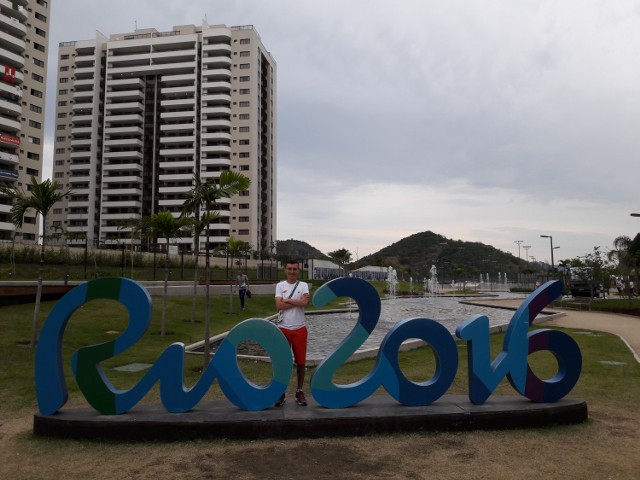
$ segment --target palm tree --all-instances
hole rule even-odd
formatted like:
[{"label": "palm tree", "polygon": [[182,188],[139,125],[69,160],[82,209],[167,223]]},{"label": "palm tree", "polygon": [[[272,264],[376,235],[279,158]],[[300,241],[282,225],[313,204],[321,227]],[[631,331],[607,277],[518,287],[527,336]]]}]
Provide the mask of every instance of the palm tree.
[{"label": "palm tree", "polygon": [[[194,173],[193,187],[188,193],[182,208],[182,215],[195,217],[195,225],[199,225],[201,209],[205,211],[206,233],[205,254],[205,311],[204,362],[205,368],[209,362],[210,348],[210,260],[209,256],[210,250],[210,225],[213,220],[219,217],[219,214],[214,212],[217,206],[217,201],[222,198],[228,198],[240,192],[248,189],[250,185],[250,179],[241,173],[226,170],[221,173],[217,183],[214,179],[201,180],[199,172]],[[197,292],[197,268],[194,283],[194,303],[192,307],[192,316],[195,316],[195,299]],[[199,233],[194,232],[194,253],[198,254],[199,245]]]},{"label": "palm tree", "polygon": [[0,191],[11,199],[13,204],[11,211],[12,223],[18,228],[22,227],[25,214],[30,210],[35,210],[36,214],[42,216],[43,233],[41,246],[37,289],[33,321],[32,335],[30,346],[34,347],[37,341],[38,327],[44,270],[46,235],[46,219],[49,212],[56,203],[72,193],[71,191],[63,192],[62,187],[58,182],[47,179],[40,183],[31,175],[29,193],[14,185],[0,185]]},{"label": "palm tree", "polygon": [[168,291],[169,269],[169,248],[170,240],[178,237],[181,231],[191,224],[191,220],[183,217],[175,218],[170,211],[161,211],[148,218],[148,225],[156,239],[160,237],[165,239],[166,243],[166,254],[163,297],[163,303],[161,329],[161,336],[166,336],[166,331],[167,301]]},{"label": "palm tree", "polygon": [[[633,261],[630,251],[632,246],[632,242],[631,238],[625,235],[623,235],[615,238],[613,243],[614,249],[610,250],[607,254],[609,260],[617,263],[618,268],[621,274],[627,278],[626,283],[626,290],[630,293],[629,277],[631,268]],[[629,295],[629,300],[631,303],[631,295]]]},{"label": "palm tree", "polygon": [[328,256],[333,260],[343,269],[346,275],[346,267],[351,261],[351,253],[347,249],[343,248],[332,252],[329,252]]}]

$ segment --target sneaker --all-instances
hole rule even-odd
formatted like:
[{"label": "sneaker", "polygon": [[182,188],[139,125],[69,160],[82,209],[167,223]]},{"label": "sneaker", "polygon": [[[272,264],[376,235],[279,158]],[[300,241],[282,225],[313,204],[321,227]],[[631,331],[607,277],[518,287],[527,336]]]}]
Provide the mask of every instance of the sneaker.
[{"label": "sneaker", "polygon": [[274,406],[278,407],[283,406],[286,400],[284,392],[281,397],[279,399],[274,405]]},{"label": "sneaker", "polygon": [[307,404],[307,402],[303,391],[301,390],[297,390],[296,393],[296,401],[298,405],[302,406],[306,406]]}]

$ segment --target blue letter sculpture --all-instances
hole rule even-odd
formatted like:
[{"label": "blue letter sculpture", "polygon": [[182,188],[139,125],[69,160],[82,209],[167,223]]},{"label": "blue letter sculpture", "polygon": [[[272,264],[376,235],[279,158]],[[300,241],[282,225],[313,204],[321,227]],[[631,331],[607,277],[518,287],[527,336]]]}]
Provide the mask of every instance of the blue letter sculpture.
[{"label": "blue letter sculpture", "polygon": [[[528,332],[529,327],[543,308],[549,304],[562,293],[563,285],[557,281],[549,281],[537,289],[516,311],[509,325],[504,339],[503,350],[491,364],[490,361],[489,336],[489,324],[487,316],[475,316],[460,325],[456,330],[456,335],[468,342],[469,397],[473,404],[483,404],[506,375],[510,383],[519,393],[536,402],[554,402],[565,396],[576,384],[581,371],[582,359],[579,347],[569,335],[555,330],[546,329]],[[550,350],[559,363],[559,371],[555,377],[547,381],[538,379],[528,365],[527,355],[542,350]]]},{"label": "blue letter sculpture", "polygon": [[[121,335],[112,341],[80,348],[72,357],[72,369],[80,389],[90,404],[102,414],[122,414],[135,406],[158,381],[161,400],[168,412],[184,412],[194,408],[217,378],[223,392],[232,403],[244,410],[260,410],[271,406],[287,388],[292,372],[292,355],[287,341],[277,327],[262,319],[248,319],[238,324],[230,331],[198,381],[191,389],[184,386],[184,343],[174,343],[164,350],[151,368],[134,387],[126,391],[118,390],[110,383],[99,363],[121,353],[136,343],[148,328],[151,320],[151,298],[139,283],[123,278],[95,280],[78,286],[64,296],[51,311],[41,331],[35,361],[36,391],[40,412],[45,415],[53,414],[64,405],[68,397],[62,362],[62,341],[65,328],[72,314],[85,303],[94,299],[111,299],[122,303],[128,311],[131,320]],[[458,368],[457,348],[452,336],[440,323],[426,318],[405,319],[394,326],[383,338],[373,370],[363,380],[347,385],[336,385],[332,379],[335,373],[370,335],[378,321],[381,309],[379,295],[369,283],[357,278],[340,278],[327,283],[318,289],[313,299],[315,305],[322,306],[339,297],[352,297],[360,307],[358,321],[350,333],[318,367],[311,379],[311,393],[318,403],[329,408],[349,407],[365,399],[382,386],[400,403],[411,406],[429,405],[440,398],[452,384]],[[562,292],[562,283],[553,281],[537,289],[515,313],[508,327],[503,349],[494,362],[490,362],[488,318],[484,316],[473,317],[458,327],[456,334],[468,342],[469,396],[472,403],[483,404],[506,375],[517,391],[535,402],[553,402],[565,396],[577,382],[581,369],[581,353],[575,341],[562,331],[544,329],[528,332],[529,327],[538,313]],[[432,347],[436,360],[436,371],[431,379],[418,383],[407,380],[398,363],[398,351],[405,339],[422,339]],[[272,360],[273,378],[266,387],[255,386],[243,374],[237,362],[237,346],[246,339],[261,343]],[[551,351],[559,363],[558,373],[551,380],[541,380],[532,372],[527,362],[527,355],[542,350]]]},{"label": "blue letter sculpture", "polygon": [[[156,382],[160,382],[161,401],[169,412],[186,412],[200,401],[216,378],[227,398],[241,409],[260,410],[271,406],[285,390],[292,372],[291,354],[285,338],[273,324],[260,319],[245,320],[236,326],[221,344],[215,356],[194,386],[187,390],[184,385],[184,343],[174,343],[167,348],[137,385],[126,391],[116,390],[109,381],[99,363],[117,355],[136,343],[148,327],[151,319],[151,300],[146,290],[139,283],[123,278],[96,280],[80,285],[65,295],[56,305],[47,318],[40,335],[35,363],[36,392],[40,411],[44,415],[54,413],[67,401],[67,391],[62,364],[62,336],[69,318],[83,304],[94,299],[113,299],[123,304],[129,312],[130,322],[123,333],[112,341],[79,349],[72,358],[73,371],[81,391],[95,409],[104,414],[121,414],[135,406]],[[254,386],[242,373],[237,362],[236,351],[238,344],[245,340],[255,340],[265,348],[272,359],[274,376],[271,383],[265,387]]]}]

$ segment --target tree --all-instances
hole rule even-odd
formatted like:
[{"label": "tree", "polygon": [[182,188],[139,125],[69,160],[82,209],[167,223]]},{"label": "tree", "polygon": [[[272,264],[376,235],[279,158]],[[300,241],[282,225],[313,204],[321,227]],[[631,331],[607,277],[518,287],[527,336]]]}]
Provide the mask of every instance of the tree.
[{"label": "tree", "polygon": [[71,191],[63,192],[62,187],[58,182],[47,179],[40,183],[34,176],[30,177],[29,193],[14,185],[0,185],[0,191],[12,200],[11,216],[12,222],[17,229],[22,227],[25,215],[29,210],[33,210],[42,217],[43,233],[41,247],[36,298],[33,319],[32,336],[30,344],[32,348],[36,345],[37,339],[40,308],[45,263],[46,225],[46,219],[49,212],[56,203],[72,193]]},{"label": "tree", "polygon": [[627,290],[630,294],[630,290],[628,281],[633,260],[630,253],[632,242],[631,238],[625,235],[615,237],[613,244],[614,248],[608,252],[607,257],[609,260],[615,262],[621,275],[627,279]]},{"label": "tree", "polygon": [[[205,311],[204,366],[206,367],[210,359],[210,257],[210,225],[213,220],[219,217],[219,214],[214,214],[219,199],[226,198],[248,189],[250,185],[250,179],[241,173],[226,170],[221,173],[217,182],[212,179],[202,181],[198,172],[193,175],[193,187],[188,193],[182,208],[182,215],[195,217],[195,225],[199,225],[200,213],[203,208],[206,216],[205,271]],[[194,251],[197,255],[199,248],[199,234],[197,237],[194,230]],[[197,290],[197,280],[194,280],[194,303]],[[195,302],[192,306],[192,315],[195,316]]]},{"label": "tree", "polygon": [[328,256],[337,263],[340,267],[346,271],[346,265],[351,262],[351,253],[347,249],[344,248],[328,253]]},{"label": "tree", "polygon": [[165,239],[166,243],[166,256],[164,282],[163,300],[161,330],[161,336],[166,336],[167,299],[168,294],[169,266],[169,245],[171,240],[179,236],[180,232],[184,230],[187,226],[191,224],[191,220],[183,217],[175,218],[170,211],[162,211],[153,215],[147,219],[148,225],[156,239],[160,237]]}]

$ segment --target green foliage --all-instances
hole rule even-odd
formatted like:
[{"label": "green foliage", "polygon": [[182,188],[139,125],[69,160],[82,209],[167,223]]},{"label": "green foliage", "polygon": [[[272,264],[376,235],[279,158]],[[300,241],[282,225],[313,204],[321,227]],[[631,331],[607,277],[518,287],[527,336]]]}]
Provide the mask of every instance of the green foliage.
[{"label": "green foliage", "polygon": [[278,260],[282,262],[291,259],[304,259],[308,258],[323,259],[329,259],[329,257],[307,243],[299,240],[289,239],[291,240],[281,240],[276,242],[276,255]]},{"label": "green foliage", "polygon": [[480,272],[486,272],[496,276],[498,272],[506,272],[510,278],[515,278],[520,270],[526,268],[526,262],[493,247],[477,242],[469,242],[448,239],[430,231],[426,231],[409,236],[371,255],[365,256],[354,263],[353,267],[358,268],[368,265],[393,266],[399,273],[410,274],[420,278],[426,276],[432,265],[437,265],[439,278],[446,277],[450,280],[456,269],[462,269],[465,278],[475,280]]}]

